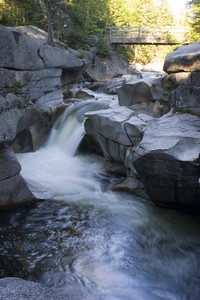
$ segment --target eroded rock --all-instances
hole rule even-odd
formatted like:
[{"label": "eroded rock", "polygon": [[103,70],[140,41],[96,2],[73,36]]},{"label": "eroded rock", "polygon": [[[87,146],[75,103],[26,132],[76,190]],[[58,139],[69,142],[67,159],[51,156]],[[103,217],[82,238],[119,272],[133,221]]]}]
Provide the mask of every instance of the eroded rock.
[{"label": "eroded rock", "polygon": [[200,208],[200,189],[199,185],[200,171],[200,163],[199,159],[200,151],[200,117],[185,114],[183,115],[177,115],[160,119],[150,124],[145,132],[143,139],[136,150],[134,152],[132,163],[133,169],[137,171],[143,182],[146,190],[152,200],[159,205],[175,207],[179,208],[183,207],[188,208],[196,207]]},{"label": "eroded rock", "polygon": [[199,42],[179,47],[172,52],[168,54],[165,60],[164,64],[163,69],[166,73],[183,72],[193,72],[200,71],[200,42]]},{"label": "eroded rock", "polygon": [[26,183],[20,174],[21,169],[20,165],[16,159],[12,150],[12,149],[5,144],[0,144],[0,166],[1,164],[0,173],[0,189],[1,193],[0,202],[0,210],[2,210],[23,205],[29,205],[35,203],[36,199],[30,191]]}]

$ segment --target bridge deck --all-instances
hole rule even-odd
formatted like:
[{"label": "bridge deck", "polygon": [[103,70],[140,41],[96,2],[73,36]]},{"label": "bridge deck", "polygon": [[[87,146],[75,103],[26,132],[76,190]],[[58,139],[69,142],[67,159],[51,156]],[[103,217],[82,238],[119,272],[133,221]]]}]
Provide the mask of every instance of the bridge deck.
[{"label": "bridge deck", "polygon": [[159,45],[166,45],[187,44],[190,42],[188,37],[189,35],[189,28],[181,26],[148,26],[144,27],[138,26],[132,26],[130,27],[107,27],[107,37],[110,44],[130,44],[135,45],[133,44],[152,45],[152,44]]}]

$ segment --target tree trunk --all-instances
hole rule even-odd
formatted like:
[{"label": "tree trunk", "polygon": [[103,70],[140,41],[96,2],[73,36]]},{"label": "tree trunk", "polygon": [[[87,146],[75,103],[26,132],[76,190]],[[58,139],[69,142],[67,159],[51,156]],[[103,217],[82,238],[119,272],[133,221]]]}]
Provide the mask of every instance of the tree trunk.
[{"label": "tree trunk", "polygon": [[48,2],[48,8],[47,6],[48,14],[48,44],[52,44],[50,45],[54,44],[53,37],[53,28],[52,24],[51,9],[51,4],[49,0]]}]

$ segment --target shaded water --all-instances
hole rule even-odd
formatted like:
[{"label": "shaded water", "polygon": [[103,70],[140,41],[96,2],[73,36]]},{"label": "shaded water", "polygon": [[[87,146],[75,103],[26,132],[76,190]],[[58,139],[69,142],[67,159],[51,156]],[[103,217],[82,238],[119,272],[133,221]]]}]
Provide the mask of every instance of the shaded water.
[{"label": "shaded water", "polygon": [[[79,155],[73,156],[75,145],[83,133],[82,125],[76,120],[73,114],[62,123],[57,124],[47,146],[34,153],[24,154],[19,155],[23,175],[41,183],[49,189],[54,195],[54,199],[39,202],[32,208],[25,208],[12,212],[5,212],[0,214],[0,234],[1,240],[0,253],[0,275],[17,276],[42,283],[56,290],[58,294],[65,295],[66,299],[75,300],[155,300],[159,299],[168,300],[198,300],[200,295],[200,238],[199,234],[200,224],[199,219],[179,212],[157,208],[152,203],[125,193],[113,193],[110,188],[116,179],[104,173],[103,159],[96,156]],[[61,132],[63,125],[69,133],[66,140]]]}]

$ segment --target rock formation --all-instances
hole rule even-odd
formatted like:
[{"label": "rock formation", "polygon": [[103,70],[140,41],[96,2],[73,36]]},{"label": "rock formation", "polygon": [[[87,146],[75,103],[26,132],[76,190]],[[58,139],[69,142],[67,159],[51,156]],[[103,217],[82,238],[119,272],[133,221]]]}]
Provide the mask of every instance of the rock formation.
[{"label": "rock formation", "polygon": [[[124,190],[152,200],[156,203],[163,206],[195,210],[200,207],[200,158],[200,106],[199,95],[200,87],[199,80],[200,76],[199,61],[199,43],[178,48],[167,56],[164,65],[165,75],[155,75],[150,78],[141,78],[140,74],[130,75],[116,79],[104,87],[110,94],[118,92],[118,103],[113,102],[108,109],[87,113],[85,125],[88,141],[92,141],[94,147],[98,153],[103,153],[106,160],[106,170],[124,176],[125,180],[114,187],[115,190]],[[67,84],[75,81],[86,66],[84,74],[94,80],[103,80],[112,73],[106,71],[107,63],[101,73],[94,65],[88,66],[84,60],[77,58],[74,51],[56,41],[53,46],[47,44],[47,34],[37,28],[30,26],[11,28],[0,26],[0,87],[1,91],[0,100],[0,121],[1,125],[0,138],[1,172],[0,181],[2,196],[0,203],[0,209],[8,208],[18,204],[32,203],[35,199],[24,180],[20,175],[20,167],[15,159],[10,146],[17,152],[32,151],[38,148],[44,141],[45,137],[57,116],[64,108],[62,88]],[[128,67],[122,64],[122,68],[111,68],[114,77]],[[45,189],[36,195],[47,195]],[[33,182],[29,186],[35,186]]]},{"label": "rock formation", "polygon": [[143,197],[149,198],[157,204],[166,207],[197,211],[200,207],[200,124],[199,107],[200,103],[199,92],[199,43],[178,48],[167,56],[164,66],[164,70],[167,74],[163,77],[151,79],[141,79],[123,84],[118,90],[119,105],[106,111],[91,112],[86,114],[87,119],[85,124],[86,132],[101,148],[108,165],[107,171],[114,171],[126,176],[124,182],[115,186],[114,190],[126,190]]},{"label": "rock formation", "polygon": [[[0,188],[1,192],[0,205],[0,209],[7,208],[27,203],[28,204],[32,203],[36,199],[30,191],[27,185],[20,174],[20,167],[8,145],[12,147],[17,152],[35,151],[43,143],[54,121],[58,114],[65,107],[63,100],[62,87],[79,76],[80,71],[85,65],[84,61],[76,57],[73,51],[56,41],[53,46],[47,44],[47,33],[33,26],[24,26],[15,28],[0,26],[0,124],[1,128],[0,133],[0,149],[1,163]],[[44,190],[41,194],[45,194]]]}]

